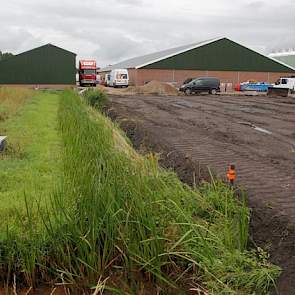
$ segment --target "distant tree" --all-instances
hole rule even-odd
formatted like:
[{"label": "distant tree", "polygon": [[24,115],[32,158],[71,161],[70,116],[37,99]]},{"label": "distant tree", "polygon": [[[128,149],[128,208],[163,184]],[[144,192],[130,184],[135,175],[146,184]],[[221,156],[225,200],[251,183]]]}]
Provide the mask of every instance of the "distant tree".
[{"label": "distant tree", "polygon": [[5,52],[5,53],[1,51],[0,52],[0,61],[3,60],[7,59],[13,56],[13,54],[8,52]]}]

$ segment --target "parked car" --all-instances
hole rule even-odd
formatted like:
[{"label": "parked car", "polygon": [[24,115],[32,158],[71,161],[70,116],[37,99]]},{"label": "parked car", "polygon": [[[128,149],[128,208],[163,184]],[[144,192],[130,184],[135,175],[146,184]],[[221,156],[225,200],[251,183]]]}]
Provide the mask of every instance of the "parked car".
[{"label": "parked car", "polygon": [[194,93],[207,92],[211,94],[215,94],[220,91],[220,80],[216,78],[210,77],[200,77],[202,78],[197,78],[188,83],[181,86],[179,90],[183,92],[187,95],[190,95]]}]

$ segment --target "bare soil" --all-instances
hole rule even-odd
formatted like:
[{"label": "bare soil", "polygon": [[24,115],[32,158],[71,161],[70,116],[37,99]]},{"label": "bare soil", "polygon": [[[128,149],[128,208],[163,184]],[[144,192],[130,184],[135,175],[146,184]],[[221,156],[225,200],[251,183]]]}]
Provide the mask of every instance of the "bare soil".
[{"label": "bare soil", "polygon": [[119,95],[151,95],[172,96],[176,96],[180,94],[180,92],[173,86],[169,84],[164,82],[155,81],[151,81],[146,84],[142,86],[130,86],[127,88],[116,88],[99,86],[101,90],[105,91],[110,94]]},{"label": "bare soil", "polygon": [[248,196],[249,205],[252,209],[251,234],[254,243],[268,250],[271,255],[271,260],[282,267],[283,271],[277,285],[278,293],[282,295],[293,295],[295,291],[295,98],[280,98],[237,96],[193,96],[189,97],[127,96],[111,96],[111,103],[108,109],[109,116],[118,121],[131,139],[135,147],[143,152],[147,150],[160,153],[160,163],[164,166],[174,169],[182,180],[190,184],[205,179],[209,179],[208,167],[217,176],[224,178],[229,164],[234,163],[237,168],[238,175],[237,184],[240,190],[245,190]]}]

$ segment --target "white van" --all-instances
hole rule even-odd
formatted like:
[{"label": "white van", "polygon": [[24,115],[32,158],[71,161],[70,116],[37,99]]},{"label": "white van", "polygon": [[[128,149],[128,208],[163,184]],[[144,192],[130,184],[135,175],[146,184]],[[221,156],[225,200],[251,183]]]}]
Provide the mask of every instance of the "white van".
[{"label": "white van", "polygon": [[129,83],[129,77],[128,70],[126,69],[114,69],[116,70],[112,70],[110,74],[109,86],[114,87],[128,87]]}]

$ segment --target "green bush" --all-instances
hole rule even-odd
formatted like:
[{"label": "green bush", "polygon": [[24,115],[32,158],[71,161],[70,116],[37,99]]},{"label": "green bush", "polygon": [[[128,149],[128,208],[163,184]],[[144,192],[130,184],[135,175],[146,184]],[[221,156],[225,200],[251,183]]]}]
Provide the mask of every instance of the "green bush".
[{"label": "green bush", "polygon": [[88,88],[83,94],[88,104],[93,107],[98,108],[96,109],[102,110],[103,108],[106,104],[108,100],[107,94],[105,92],[98,89],[96,89]]}]

